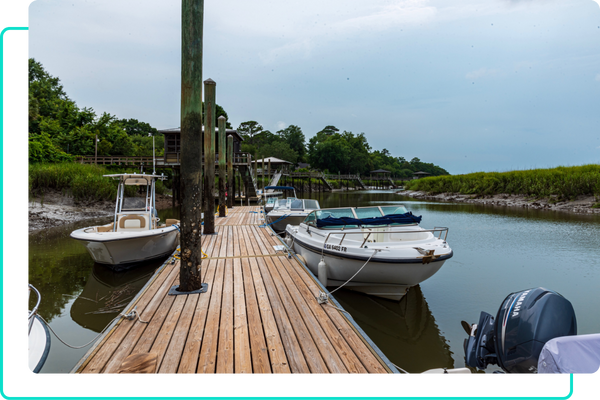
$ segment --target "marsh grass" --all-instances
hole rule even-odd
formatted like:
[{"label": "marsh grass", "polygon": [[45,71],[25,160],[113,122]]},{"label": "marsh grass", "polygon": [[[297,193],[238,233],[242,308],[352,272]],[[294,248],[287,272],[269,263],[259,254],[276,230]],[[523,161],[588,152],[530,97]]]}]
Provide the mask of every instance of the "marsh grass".
[{"label": "marsh grass", "polygon": [[[64,195],[71,195],[75,201],[92,201],[115,200],[118,181],[103,176],[103,175],[130,172],[137,172],[137,170],[119,168],[111,169],[101,166],[72,163],[38,163],[29,165],[29,194],[35,197],[39,196],[43,199],[44,193],[49,190],[58,190]],[[156,185],[156,192],[163,195],[168,191],[162,182],[158,181]],[[136,192],[136,187],[129,186],[125,188],[127,195],[134,196]]]},{"label": "marsh grass", "polygon": [[488,195],[503,194],[516,194],[528,196],[532,199],[546,198],[554,202],[573,200],[578,196],[600,196],[600,165],[593,164],[573,167],[560,167],[549,169],[538,169],[503,172],[480,172],[462,175],[431,177],[405,182],[405,189],[423,191],[433,194],[446,193],[456,193],[472,195],[476,197]]}]

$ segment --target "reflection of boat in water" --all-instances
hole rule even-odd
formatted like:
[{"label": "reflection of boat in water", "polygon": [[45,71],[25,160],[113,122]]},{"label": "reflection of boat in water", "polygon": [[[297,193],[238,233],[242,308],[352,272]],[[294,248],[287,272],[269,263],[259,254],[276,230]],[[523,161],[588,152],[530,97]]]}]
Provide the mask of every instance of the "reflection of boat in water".
[{"label": "reflection of boat in water", "polygon": [[115,318],[143,287],[153,274],[156,269],[163,263],[165,259],[160,259],[137,268],[121,272],[110,270],[99,264],[95,264],[82,291],[70,309],[71,318],[81,326],[96,332],[100,332]]},{"label": "reflection of boat in water", "polygon": [[418,285],[411,288],[399,302],[371,296],[348,290],[339,290],[333,295],[336,299],[350,314],[358,324],[392,362],[411,373],[417,373],[436,368],[454,368],[454,363],[450,346],[440,332],[438,327],[419,286]]}]

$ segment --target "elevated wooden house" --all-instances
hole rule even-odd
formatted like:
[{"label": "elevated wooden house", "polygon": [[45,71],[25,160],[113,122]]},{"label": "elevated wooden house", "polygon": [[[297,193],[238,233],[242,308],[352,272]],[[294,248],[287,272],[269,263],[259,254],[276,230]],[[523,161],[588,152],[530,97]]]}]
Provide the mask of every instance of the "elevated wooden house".
[{"label": "elevated wooden house", "polygon": [[[164,135],[164,165],[171,165],[175,166],[180,164],[180,140],[181,128],[171,128],[158,131]],[[241,143],[244,139],[238,134],[237,130],[231,129],[226,129],[226,136],[233,135],[234,164],[242,162],[243,159],[246,164],[249,160],[247,154],[241,152]],[[215,128],[216,161],[218,160],[219,148],[219,141],[218,128]]]}]

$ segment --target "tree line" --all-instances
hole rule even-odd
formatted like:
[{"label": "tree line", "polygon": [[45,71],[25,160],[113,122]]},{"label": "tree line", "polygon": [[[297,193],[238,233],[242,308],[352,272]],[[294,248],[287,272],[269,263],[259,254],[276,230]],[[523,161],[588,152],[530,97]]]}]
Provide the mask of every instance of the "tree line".
[{"label": "tree line", "polygon": [[[164,155],[164,136],[149,124],[135,119],[120,119],[106,112],[99,115],[90,107],[80,108],[65,92],[59,78],[51,76],[38,61],[29,58],[29,163],[72,161],[75,155],[93,155],[97,149],[98,156],[152,156],[152,137],[155,137],[156,156]],[[368,175],[371,170],[382,169],[390,171],[393,177],[411,178],[416,171],[423,171],[435,176],[449,173],[435,164],[422,162],[416,157],[408,161],[402,157],[393,157],[387,149],[373,151],[364,133],[357,134],[347,131],[340,132],[334,125],[326,126],[307,141],[302,129],[295,124],[274,133],[265,129],[256,121],[241,122],[237,130],[244,140],[241,151],[252,153],[255,158],[276,157],[297,164],[302,162],[310,164],[311,168],[330,173]],[[222,115],[228,120],[228,116],[224,109],[217,104],[217,118]],[[231,124],[227,122],[227,128],[231,128]]]},{"label": "tree line", "polygon": [[299,126],[291,125],[274,133],[264,129],[257,121],[247,121],[240,124],[237,131],[244,139],[242,146],[242,151],[252,153],[257,160],[266,157],[276,157],[297,164],[302,162],[310,164],[311,168],[327,173],[356,174],[367,175],[374,170],[383,169],[391,172],[392,177],[407,178],[413,177],[414,173],[420,171],[426,172],[434,176],[449,174],[446,170],[431,163],[426,163],[415,157],[409,161],[402,157],[393,157],[387,149],[379,150],[373,150],[369,144],[364,133],[357,134],[347,131],[340,132],[335,126],[329,125],[318,132],[306,142],[306,138]]}]

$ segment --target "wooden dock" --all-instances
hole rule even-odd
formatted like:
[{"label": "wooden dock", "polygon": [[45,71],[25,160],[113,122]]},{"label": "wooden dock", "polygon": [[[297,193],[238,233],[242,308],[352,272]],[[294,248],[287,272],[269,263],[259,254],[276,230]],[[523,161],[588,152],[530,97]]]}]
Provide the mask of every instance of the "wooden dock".
[{"label": "wooden dock", "polygon": [[129,313],[135,306],[140,317],[133,320],[120,318],[72,370],[77,373],[115,373],[132,371],[123,366],[123,361],[135,359],[136,354],[153,360],[150,372],[169,373],[393,373],[398,372],[350,317],[335,307],[336,303],[318,304],[316,297],[322,289],[315,277],[298,261],[273,247],[282,244],[269,228],[259,228],[262,221],[258,207],[234,207],[225,218],[215,218],[217,235],[203,236],[203,249],[207,256],[202,265],[203,282],[208,283],[208,292],[201,294],[170,296],[167,291],[178,283],[179,261],[173,258],[166,262],[124,311]]}]

